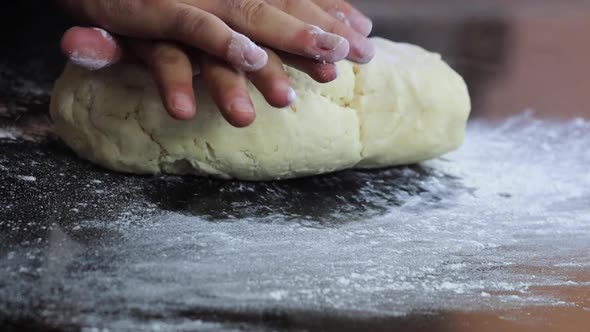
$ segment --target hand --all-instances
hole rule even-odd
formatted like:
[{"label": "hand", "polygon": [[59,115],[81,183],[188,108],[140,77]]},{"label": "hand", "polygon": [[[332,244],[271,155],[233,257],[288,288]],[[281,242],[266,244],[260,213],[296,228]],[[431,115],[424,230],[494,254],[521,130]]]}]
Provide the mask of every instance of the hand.
[{"label": "hand", "polygon": [[[247,79],[244,73],[236,70],[228,64],[202,52],[193,55],[178,45],[170,42],[155,42],[129,38],[114,37],[102,29],[90,28],[72,28],[65,33],[62,39],[62,50],[73,62],[90,70],[96,70],[123,60],[142,62],[150,69],[158,85],[165,107],[173,118],[184,120],[192,118],[196,111],[196,103],[193,88],[193,72],[199,69],[204,78],[210,94],[227,121],[237,127],[243,127],[253,123],[255,116],[254,109],[246,87]],[[259,71],[250,73],[249,78],[273,107],[285,107],[291,104],[296,96],[289,83],[289,79],[283,69],[283,63],[276,53],[267,49],[268,63]],[[308,73],[311,77],[320,82],[327,82],[336,78],[336,69],[333,64],[310,61],[296,56],[285,55],[284,59],[291,65]]]},{"label": "hand", "polygon": [[255,71],[265,66],[268,59],[262,48],[253,43],[252,40],[277,50],[320,61],[335,62],[346,58],[361,63],[367,62],[373,57],[375,50],[373,45],[366,37],[372,27],[370,21],[344,1],[338,0],[156,0],[149,1],[128,0],[60,0],[63,6],[75,15],[119,35],[146,39],[175,41],[187,46],[198,49],[226,61],[242,71]]}]

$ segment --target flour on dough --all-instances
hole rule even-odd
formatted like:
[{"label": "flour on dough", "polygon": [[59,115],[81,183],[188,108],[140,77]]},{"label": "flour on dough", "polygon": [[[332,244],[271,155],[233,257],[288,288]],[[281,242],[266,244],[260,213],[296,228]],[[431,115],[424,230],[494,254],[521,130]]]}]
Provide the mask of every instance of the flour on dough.
[{"label": "flour on dough", "polygon": [[245,129],[232,128],[222,117],[198,77],[194,83],[198,102],[198,115],[192,121],[177,121],[168,116],[150,73],[138,66],[123,63],[93,73],[70,63],[56,83],[51,102],[51,114],[60,137],[80,156],[112,170],[142,174],[171,173],[251,180],[272,180],[314,175],[350,168],[375,168],[414,163],[437,157],[459,147],[463,141],[466,123],[470,110],[470,100],[465,82],[439,56],[416,46],[374,38],[377,49],[375,60],[365,66],[344,62],[338,63],[339,79],[327,84],[318,84],[302,72],[287,68],[298,97],[290,108],[278,109],[270,107],[259,92],[251,84],[249,88],[257,113],[256,123]]}]

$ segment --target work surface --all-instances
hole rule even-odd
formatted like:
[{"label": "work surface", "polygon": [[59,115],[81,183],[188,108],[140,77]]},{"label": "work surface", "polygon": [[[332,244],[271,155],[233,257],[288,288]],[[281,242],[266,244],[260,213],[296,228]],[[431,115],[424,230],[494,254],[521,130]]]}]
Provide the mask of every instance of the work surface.
[{"label": "work surface", "polygon": [[[326,330],[475,331],[586,331],[590,323],[590,127],[583,91],[577,88],[588,72],[586,67],[569,68],[577,60],[539,36],[567,30],[580,14],[564,17],[561,24],[539,24],[556,21],[555,15],[535,17],[531,27],[525,17],[485,16],[472,20],[444,16],[442,27],[429,37],[405,23],[377,25],[382,35],[414,31],[404,38],[451,55],[446,58],[466,77],[473,90],[475,110],[464,148],[443,158],[415,166],[368,172],[347,172],[301,180],[261,184],[166,176],[142,177],[114,174],[79,160],[54,137],[46,114],[52,70],[46,69],[56,58],[27,60],[11,55],[0,61],[0,299],[0,331],[8,330],[165,331],[270,330],[322,329]],[[531,69],[541,67],[552,74],[552,85],[540,80]],[[574,35],[564,34],[560,44],[578,45]],[[547,32],[530,34],[529,29],[548,26]],[[471,43],[483,34],[485,42],[475,48]],[[587,58],[582,47],[577,55]]]},{"label": "work surface", "polygon": [[238,183],[175,177],[136,177],[112,174],[79,161],[57,143],[39,144],[5,138],[0,145],[1,234],[0,285],[0,313],[14,323],[45,323],[58,326],[95,326],[113,329],[160,328],[210,329],[262,326],[269,327],[353,327],[390,328],[398,324],[427,324],[422,318],[445,320],[456,311],[492,312],[502,319],[526,324],[545,324],[549,312],[565,312],[582,317],[590,316],[590,255],[590,179],[589,166],[590,124],[581,120],[562,124],[547,123],[522,116],[495,127],[476,122],[470,126],[467,146],[445,158],[419,166],[371,172],[347,172],[317,178],[269,184]]}]

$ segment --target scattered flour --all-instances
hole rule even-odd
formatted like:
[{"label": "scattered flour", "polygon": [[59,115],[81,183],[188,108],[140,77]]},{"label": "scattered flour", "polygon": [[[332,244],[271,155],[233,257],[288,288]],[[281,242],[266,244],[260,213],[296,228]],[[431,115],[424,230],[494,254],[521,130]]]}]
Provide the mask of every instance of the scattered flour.
[{"label": "scattered flour", "polygon": [[31,182],[35,182],[37,179],[37,178],[33,176],[29,176],[19,175],[17,177],[22,180],[25,181]]},{"label": "scattered flour", "polygon": [[[569,306],[577,304],[556,294],[539,293],[539,289],[555,287],[590,287],[590,283],[577,280],[566,271],[590,270],[587,254],[590,250],[590,181],[589,166],[590,124],[580,119],[561,124],[541,121],[528,114],[497,125],[476,121],[470,124],[466,145],[459,151],[425,165],[435,170],[422,177],[413,168],[402,171],[408,184],[381,184],[382,178],[361,172],[367,178],[363,186],[345,189],[355,193],[354,207],[364,212],[354,214],[337,204],[327,207],[339,211],[337,220],[321,221],[304,208],[288,215],[283,208],[300,204],[306,192],[297,191],[297,184],[270,185],[279,203],[272,214],[249,213],[250,217],[231,217],[249,209],[250,197],[261,195],[253,184],[227,182],[221,195],[229,195],[227,213],[213,222],[200,210],[173,211],[190,203],[190,198],[173,206],[138,208],[136,204],[112,220],[87,220],[64,232],[70,242],[84,238],[83,234],[102,234],[90,246],[79,244],[74,252],[50,251],[24,246],[12,248],[10,258],[0,257],[0,279],[13,280],[10,290],[0,288],[0,298],[13,307],[26,307],[28,299],[62,308],[77,308],[76,319],[84,323],[101,322],[112,329],[123,326],[136,327],[146,323],[127,321],[126,313],[162,318],[161,326],[176,326],[165,317],[175,317],[185,309],[202,308],[258,313],[319,308],[328,312],[359,312],[391,317],[424,311],[480,310],[543,306]],[[67,264],[93,267],[77,274],[55,268]],[[184,179],[170,177],[162,179],[182,188]],[[52,289],[64,289],[69,296],[56,298]],[[341,193],[330,192],[331,184],[323,186],[327,198]],[[194,201],[207,200],[211,197],[193,197]]]},{"label": "scattered flour", "polygon": [[19,130],[15,128],[0,128],[0,139],[16,140],[20,135],[21,134]]}]

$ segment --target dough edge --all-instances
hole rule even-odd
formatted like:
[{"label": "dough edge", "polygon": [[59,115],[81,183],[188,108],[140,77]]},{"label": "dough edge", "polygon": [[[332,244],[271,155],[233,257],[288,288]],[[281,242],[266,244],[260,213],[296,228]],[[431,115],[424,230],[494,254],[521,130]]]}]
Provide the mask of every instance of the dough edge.
[{"label": "dough edge", "polygon": [[[117,171],[138,174],[166,173],[258,181],[277,180],[323,174],[351,168],[379,168],[417,163],[440,156],[459,147],[463,142],[466,121],[471,107],[467,88],[462,78],[434,53],[428,52],[416,46],[374,38],[379,54],[370,65],[360,66],[346,62],[338,63],[340,77],[334,82],[322,85],[313,82],[302,73],[288,69],[300,98],[290,109],[272,109],[253,86],[249,86],[258,115],[256,122],[247,129],[231,128],[210,104],[200,82],[196,82],[199,114],[194,120],[182,123],[168,117],[159,98],[156,86],[147,72],[133,65],[118,65],[99,72],[89,72],[70,64],[56,83],[51,103],[51,113],[58,135],[80,156],[104,167]],[[370,79],[380,72],[395,81],[381,89]],[[392,105],[384,105],[400,92],[415,89],[413,97],[393,99]],[[427,113],[426,118],[412,118],[418,111]],[[427,104],[437,100],[444,106]],[[425,75],[438,75],[434,79]]]}]

